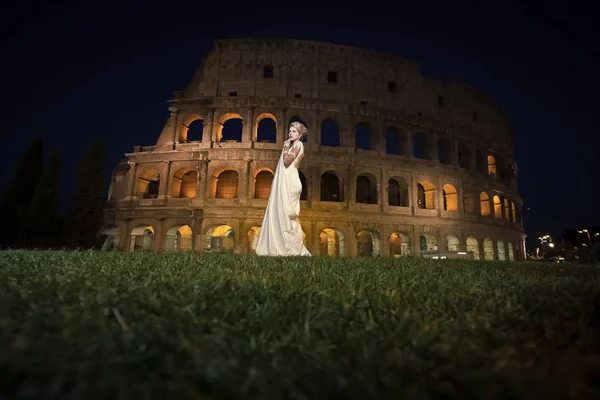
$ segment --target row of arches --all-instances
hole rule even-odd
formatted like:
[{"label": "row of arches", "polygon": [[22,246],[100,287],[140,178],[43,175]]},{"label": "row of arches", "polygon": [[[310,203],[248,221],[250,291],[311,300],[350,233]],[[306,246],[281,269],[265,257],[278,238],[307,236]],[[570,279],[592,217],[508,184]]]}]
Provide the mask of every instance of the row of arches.
[{"label": "row of arches", "polygon": [[[480,244],[479,239],[473,236],[468,236],[463,245],[457,235],[449,234],[443,237],[443,243],[438,244],[438,236],[427,233],[421,234],[418,239],[418,252],[413,251],[413,242],[409,234],[400,231],[394,232],[386,238],[388,246],[384,246],[379,232],[363,229],[356,232],[356,256],[389,256],[394,257],[409,256],[433,251],[468,252],[474,260],[515,260],[515,247],[512,242],[507,242],[499,240],[494,241],[486,236]],[[236,236],[233,228],[229,225],[216,225],[211,227],[206,231],[204,239],[204,249],[208,251],[239,251],[242,246],[236,242]],[[337,256],[349,256],[345,242],[348,240],[343,233],[333,227],[326,227],[319,232],[318,249],[312,249],[314,255]],[[192,228],[188,225],[174,225],[167,230],[164,245],[164,251],[194,251]],[[141,224],[131,229],[129,243],[127,249],[131,251],[141,250],[150,251],[155,250],[155,229],[150,225]],[[102,233],[106,238],[102,250],[116,250],[122,248],[119,243],[120,237],[120,229],[114,226],[104,229]],[[248,253],[253,253],[252,244],[260,232],[260,226],[252,226],[246,233],[244,239],[248,241],[244,247]],[[307,245],[306,235],[303,231],[304,244]],[[388,249],[386,254],[383,250],[384,247]]]},{"label": "row of arches", "polygon": [[[503,177],[505,169],[514,173],[514,169],[506,168],[498,165],[498,155],[485,154],[481,149],[474,154],[465,142],[460,141],[454,150],[452,140],[445,136],[439,136],[435,147],[432,135],[424,132],[416,132],[410,135],[397,126],[389,125],[384,130],[383,137],[386,154],[404,155],[424,159],[436,159],[443,164],[457,164],[464,169],[472,169],[473,156],[476,158],[475,168],[481,172],[494,177],[498,176]],[[244,120],[241,115],[234,113],[224,113],[217,121],[215,136],[216,142],[242,142]],[[255,118],[252,133],[252,141],[266,143],[277,143],[278,121],[272,113],[262,113]],[[358,121],[354,127],[354,145],[356,149],[375,150],[379,143],[380,139],[373,124],[366,121]],[[195,142],[202,141],[205,129],[204,118],[197,114],[188,114],[182,119],[180,131],[180,142]],[[334,147],[341,146],[341,131],[340,126],[331,116],[322,120],[319,127],[319,144]],[[310,129],[308,133],[302,140],[307,141],[309,135],[314,134],[306,121],[297,116],[293,116],[288,120],[288,125],[296,121],[301,122]],[[287,140],[287,131],[283,130],[283,136]],[[437,154],[433,153],[437,147]]]},{"label": "row of arches", "polygon": [[[517,204],[501,194],[492,194],[482,191],[479,195],[479,208],[472,192],[464,193],[462,197],[462,210],[468,214],[478,214],[484,217],[494,217],[515,223],[519,220]],[[210,196],[216,198],[230,199],[238,197],[238,186],[239,174],[236,170],[223,168],[217,171],[211,177],[212,186]],[[175,171],[170,193],[173,198],[192,198],[196,196],[199,180],[198,171],[186,167]],[[356,176],[355,185],[354,202],[361,204],[380,204],[380,193],[376,176],[370,173],[363,173]],[[335,171],[327,171],[320,175],[320,202],[343,202],[344,197],[342,181]],[[410,186],[403,176],[395,176],[388,179],[387,186],[387,205],[394,207],[410,207]],[[138,198],[154,198],[158,196],[160,181],[160,173],[154,169],[142,171],[138,183]],[[436,208],[436,187],[430,180],[421,180],[416,183],[417,195],[416,208],[432,210]],[[258,199],[268,199],[274,175],[272,169],[262,168],[254,175],[252,186],[252,197]],[[460,194],[453,184],[447,183],[442,186],[441,209],[447,212],[460,212]],[[301,200],[309,200],[309,186],[305,175],[299,171],[302,187]]]}]

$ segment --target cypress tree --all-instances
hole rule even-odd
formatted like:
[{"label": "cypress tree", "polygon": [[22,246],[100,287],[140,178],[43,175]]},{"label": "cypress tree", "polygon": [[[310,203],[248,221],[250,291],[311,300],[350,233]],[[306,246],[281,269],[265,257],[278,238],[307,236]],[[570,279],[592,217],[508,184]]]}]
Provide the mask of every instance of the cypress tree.
[{"label": "cypress tree", "polygon": [[42,174],[44,166],[44,151],[43,140],[40,138],[35,138],[27,149],[23,154],[18,165],[17,169],[0,205],[0,216],[2,220],[2,229],[0,229],[0,247],[16,248],[21,246],[19,233],[28,206],[34,196],[36,187]]},{"label": "cypress tree", "polygon": [[28,207],[28,211],[22,225],[21,234],[21,242],[25,245],[41,248],[46,247],[53,247],[56,243],[56,236],[58,232],[58,228],[60,208],[60,195],[59,191],[60,175],[61,155],[60,151],[54,151],[49,160],[49,165],[45,169],[36,188],[34,196]]},{"label": "cypress tree", "polygon": [[83,158],[76,173],[74,189],[62,226],[63,236],[63,244],[68,247],[88,248],[98,246],[98,237],[103,221],[105,174],[105,151],[103,138],[94,141]]}]

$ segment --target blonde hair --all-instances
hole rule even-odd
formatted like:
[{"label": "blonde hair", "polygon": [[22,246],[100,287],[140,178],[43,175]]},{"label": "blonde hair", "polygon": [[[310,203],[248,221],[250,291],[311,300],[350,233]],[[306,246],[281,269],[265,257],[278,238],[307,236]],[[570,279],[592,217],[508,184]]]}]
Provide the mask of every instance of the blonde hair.
[{"label": "blonde hair", "polygon": [[296,121],[291,123],[290,124],[290,128],[293,127],[298,131],[300,135],[299,139],[303,137],[307,132],[307,129],[305,125],[300,122]]}]

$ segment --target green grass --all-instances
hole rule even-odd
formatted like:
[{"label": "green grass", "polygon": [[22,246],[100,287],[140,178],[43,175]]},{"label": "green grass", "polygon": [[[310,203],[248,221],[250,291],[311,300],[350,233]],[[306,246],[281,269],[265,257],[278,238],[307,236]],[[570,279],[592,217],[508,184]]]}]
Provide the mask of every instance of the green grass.
[{"label": "green grass", "polygon": [[230,254],[176,254],[12,251],[0,253],[0,398],[29,399],[290,399],[487,398],[589,399],[600,395],[600,270],[593,267],[560,264],[544,265],[412,259],[263,258]]}]

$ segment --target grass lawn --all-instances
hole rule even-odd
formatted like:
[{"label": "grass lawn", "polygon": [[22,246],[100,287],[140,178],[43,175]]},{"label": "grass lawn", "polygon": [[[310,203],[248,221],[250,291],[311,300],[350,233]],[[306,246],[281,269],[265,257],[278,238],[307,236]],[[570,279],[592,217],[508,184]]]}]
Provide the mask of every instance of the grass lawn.
[{"label": "grass lawn", "polygon": [[600,269],[586,266],[440,260],[369,258],[264,258],[226,254],[180,254],[10,251],[0,253],[0,399],[335,399],[424,399],[431,398],[490,399],[590,399],[600,395]]}]

